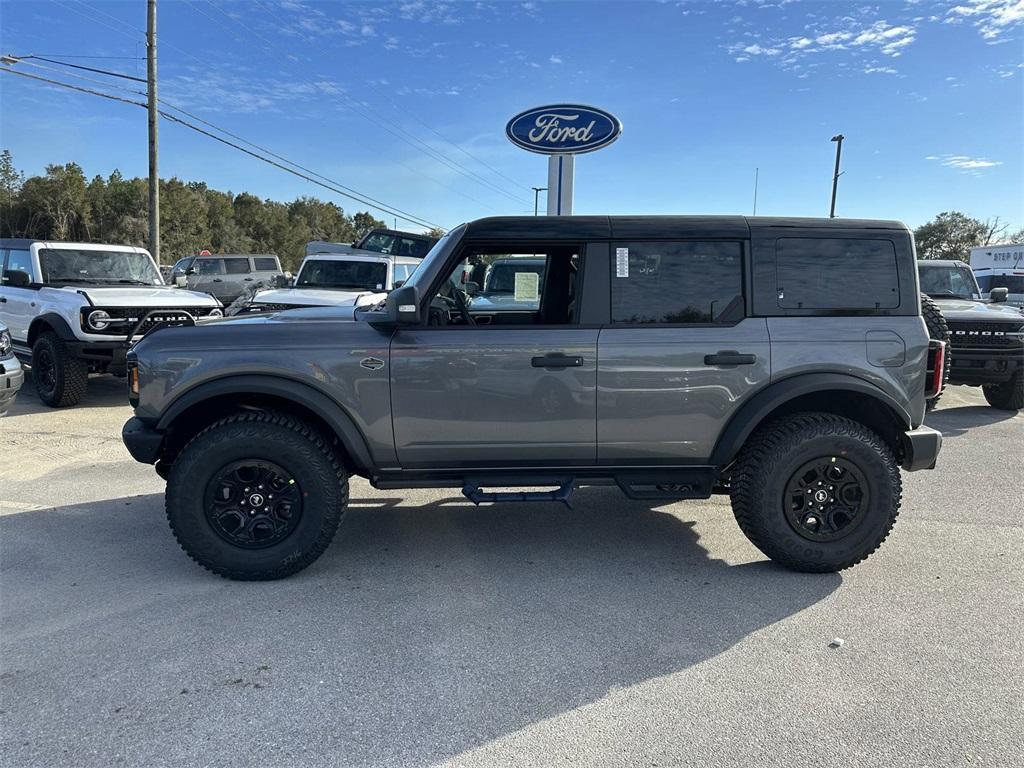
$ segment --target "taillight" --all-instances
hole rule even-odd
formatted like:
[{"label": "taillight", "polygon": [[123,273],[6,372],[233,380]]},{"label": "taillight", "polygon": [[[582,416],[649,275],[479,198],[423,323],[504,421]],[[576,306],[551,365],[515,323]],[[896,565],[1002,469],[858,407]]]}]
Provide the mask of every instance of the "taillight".
[{"label": "taillight", "polygon": [[926,389],[926,397],[932,397],[939,393],[942,388],[944,367],[946,351],[946,342],[938,340],[930,340],[929,345],[929,364],[928,368],[929,380]]}]

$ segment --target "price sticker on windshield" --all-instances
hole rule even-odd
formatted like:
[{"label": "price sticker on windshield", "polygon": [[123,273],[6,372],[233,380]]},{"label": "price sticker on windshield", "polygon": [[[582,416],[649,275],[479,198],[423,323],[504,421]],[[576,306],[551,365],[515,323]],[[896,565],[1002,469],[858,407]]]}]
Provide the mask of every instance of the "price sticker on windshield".
[{"label": "price sticker on windshield", "polygon": [[539,274],[532,272],[517,272],[515,275],[514,290],[514,300],[517,302],[534,302],[539,301]]},{"label": "price sticker on windshield", "polygon": [[625,247],[616,248],[616,277],[621,278],[629,278],[629,249]]}]

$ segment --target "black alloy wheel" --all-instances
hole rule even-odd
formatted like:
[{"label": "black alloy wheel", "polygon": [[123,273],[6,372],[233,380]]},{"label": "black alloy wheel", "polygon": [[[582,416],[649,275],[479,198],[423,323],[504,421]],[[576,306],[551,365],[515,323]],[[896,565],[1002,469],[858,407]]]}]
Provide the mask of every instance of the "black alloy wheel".
[{"label": "black alloy wheel", "polygon": [[302,514],[302,492],[295,479],[284,469],[276,463],[259,459],[245,459],[227,464],[219,469],[207,483],[204,499],[204,507],[207,520],[216,534],[229,544],[245,549],[259,549],[272,546],[284,540],[296,529]]},{"label": "black alloy wheel", "polygon": [[835,541],[850,534],[864,517],[864,512],[870,502],[867,480],[861,470],[848,459],[833,456],[818,458],[804,464],[791,476],[785,487],[783,502],[788,522],[798,534],[812,541]]}]

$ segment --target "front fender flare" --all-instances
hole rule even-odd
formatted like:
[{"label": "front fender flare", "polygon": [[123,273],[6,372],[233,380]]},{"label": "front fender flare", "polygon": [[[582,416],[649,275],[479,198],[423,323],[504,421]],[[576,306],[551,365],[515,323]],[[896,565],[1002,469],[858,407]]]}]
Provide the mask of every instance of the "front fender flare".
[{"label": "front fender flare", "polygon": [[838,373],[817,373],[813,374],[800,374],[772,383],[752,396],[733,416],[717,441],[709,463],[718,466],[725,466],[734,459],[752,432],[777,409],[798,397],[824,391],[845,391],[866,395],[876,400],[888,410],[903,430],[911,429],[911,416],[897,401],[873,384],[854,376]]},{"label": "front fender flare", "polygon": [[348,413],[336,402],[320,391],[306,384],[286,378],[270,375],[236,375],[205,382],[187,391],[176,399],[163,411],[156,425],[156,429],[161,432],[167,430],[182,413],[206,400],[220,396],[244,393],[276,396],[298,404],[319,416],[333,431],[356,466],[363,471],[372,468],[374,463],[364,436]]},{"label": "front fender flare", "polygon": [[73,329],[61,315],[52,312],[48,312],[38,316],[31,321],[27,339],[29,346],[33,345],[40,332],[39,329],[41,325],[47,325],[52,328],[59,338],[65,341],[75,341],[76,337]]}]

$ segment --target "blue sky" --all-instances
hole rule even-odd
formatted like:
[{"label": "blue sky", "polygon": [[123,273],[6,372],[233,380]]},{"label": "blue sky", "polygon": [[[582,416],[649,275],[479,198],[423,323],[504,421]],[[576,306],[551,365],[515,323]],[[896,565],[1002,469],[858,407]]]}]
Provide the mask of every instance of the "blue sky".
[{"label": "blue sky", "polygon": [[[845,134],[839,215],[901,219],[914,226],[949,208],[1024,226],[1024,0],[977,0],[862,3],[772,0],[728,2],[631,2],[321,3],[304,0],[159,0],[160,96],[193,113],[348,186],[446,227],[480,216],[532,212],[532,187],[546,184],[546,158],[517,149],[503,136],[506,120],[527,107],[558,102],[590,103],[617,114],[625,128],[617,144],[576,160],[576,213],[751,213],[754,169],[759,168],[759,215],[827,215],[836,132]],[[47,163],[77,161],[88,174],[146,175],[146,123],[144,110],[0,74],[0,145],[11,150],[20,169],[39,174]],[[145,75],[145,3],[98,0],[1,0],[0,51],[6,54],[50,54],[130,57],[67,61]],[[161,174],[284,200],[307,194],[335,200],[350,212],[365,208],[166,121],[161,125]],[[57,73],[21,63],[18,69],[48,77]]]}]

